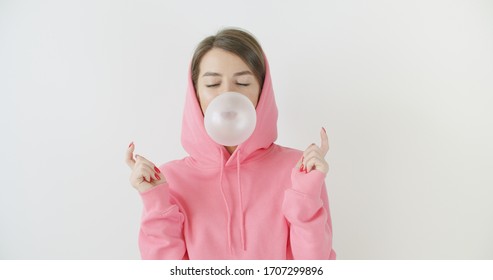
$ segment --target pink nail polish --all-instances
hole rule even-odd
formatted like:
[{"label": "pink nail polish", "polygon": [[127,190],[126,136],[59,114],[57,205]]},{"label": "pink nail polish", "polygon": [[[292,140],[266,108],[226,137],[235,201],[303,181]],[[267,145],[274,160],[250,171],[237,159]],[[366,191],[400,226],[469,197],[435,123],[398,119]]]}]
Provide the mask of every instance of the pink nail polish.
[{"label": "pink nail polish", "polygon": [[304,168],[304,165],[302,164],[301,163],[300,170],[298,171],[302,172]]},{"label": "pink nail polish", "polygon": [[160,179],[159,175],[155,174],[155,176],[159,181]]},{"label": "pink nail polish", "polygon": [[154,166],[154,170],[158,173],[162,173],[161,172],[158,168]]}]

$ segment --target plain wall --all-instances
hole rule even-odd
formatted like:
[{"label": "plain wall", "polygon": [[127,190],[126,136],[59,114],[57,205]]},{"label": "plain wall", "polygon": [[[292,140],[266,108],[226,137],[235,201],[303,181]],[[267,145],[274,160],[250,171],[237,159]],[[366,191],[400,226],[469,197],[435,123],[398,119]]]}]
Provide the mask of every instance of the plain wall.
[{"label": "plain wall", "polygon": [[235,26],[249,30],[259,39],[269,60],[280,115],[278,144],[303,150],[312,142],[319,143],[319,128],[324,125],[329,134],[330,150],[326,158],[330,165],[327,182],[334,233],[333,244],[339,259],[493,259],[493,54],[493,1],[214,1],[4,1],[0,2],[0,121],[1,127],[0,152],[0,259],[140,259],[137,242],[141,210],[140,198],[129,182],[130,170],[124,162],[125,151],[132,140],[136,145],[136,152],[159,164],[186,156],[180,143],[182,113],[188,67],[194,49],[200,40],[224,27]]}]

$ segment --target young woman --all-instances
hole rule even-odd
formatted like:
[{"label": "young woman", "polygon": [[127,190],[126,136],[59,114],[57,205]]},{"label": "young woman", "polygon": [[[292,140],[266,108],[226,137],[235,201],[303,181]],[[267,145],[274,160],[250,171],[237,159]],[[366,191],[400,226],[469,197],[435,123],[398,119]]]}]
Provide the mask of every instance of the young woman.
[{"label": "young woman", "polygon": [[[212,36],[205,38],[198,46],[192,59],[182,127],[182,145],[189,155],[182,159],[169,162],[157,168],[152,162],[139,155],[133,156],[135,145],[131,142],[126,153],[126,162],[132,170],[130,182],[139,191],[144,207],[139,238],[142,259],[335,259],[335,252],[332,247],[332,229],[325,178],[329,168],[324,158],[329,148],[325,128],[320,131],[321,145],[310,144],[304,152],[274,144],[277,137],[277,112],[268,63],[260,46],[253,36],[244,31],[236,29],[225,29]],[[256,109],[257,120],[254,132],[246,141],[236,146],[223,146],[213,141],[208,135],[204,126],[204,115],[211,100],[223,93],[231,91],[241,93],[250,100]]]}]

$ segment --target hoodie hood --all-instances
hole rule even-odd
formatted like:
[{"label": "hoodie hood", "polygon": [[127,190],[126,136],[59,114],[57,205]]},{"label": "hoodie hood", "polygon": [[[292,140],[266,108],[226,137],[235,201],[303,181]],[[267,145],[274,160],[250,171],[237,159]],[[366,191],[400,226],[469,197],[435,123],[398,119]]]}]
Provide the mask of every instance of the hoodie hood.
[{"label": "hoodie hood", "polygon": [[241,151],[241,158],[239,158],[239,163],[243,162],[249,159],[256,150],[268,148],[277,138],[277,122],[278,112],[273,91],[269,66],[266,58],[264,58],[266,71],[264,82],[256,109],[256,114],[257,120],[255,129],[251,136],[244,142],[238,146],[234,153],[230,156],[225,147],[213,141],[206,132],[204,124],[204,117],[200,107],[195,89],[192,82],[191,67],[189,67],[188,80],[188,85],[183,116],[181,140],[182,145],[191,158],[192,162],[196,165],[205,168],[224,167],[235,163],[235,159]]}]

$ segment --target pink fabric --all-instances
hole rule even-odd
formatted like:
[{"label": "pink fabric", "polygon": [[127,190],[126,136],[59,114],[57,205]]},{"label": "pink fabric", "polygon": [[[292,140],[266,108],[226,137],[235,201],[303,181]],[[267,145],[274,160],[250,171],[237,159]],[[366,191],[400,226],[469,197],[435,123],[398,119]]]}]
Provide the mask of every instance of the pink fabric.
[{"label": "pink fabric", "polygon": [[301,151],[273,144],[277,137],[277,108],[272,86],[269,67],[266,60],[266,76],[257,109],[257,125],[251,137],[237,148],[231,156],[223,146],[215,143],[206,133],[203,122],[203,117],[189,73],[188,87],[183,117],[182,144],[189,156],[182,159],[169,162],[159,168],[168,181],[141,194],[144,206],[139,241],[142,259],[335,259],[336,255],[332,247],[332,228],[325,182],[325,174],[316,170],[306,174],[295,169],[295,165],[302,155]]}]

